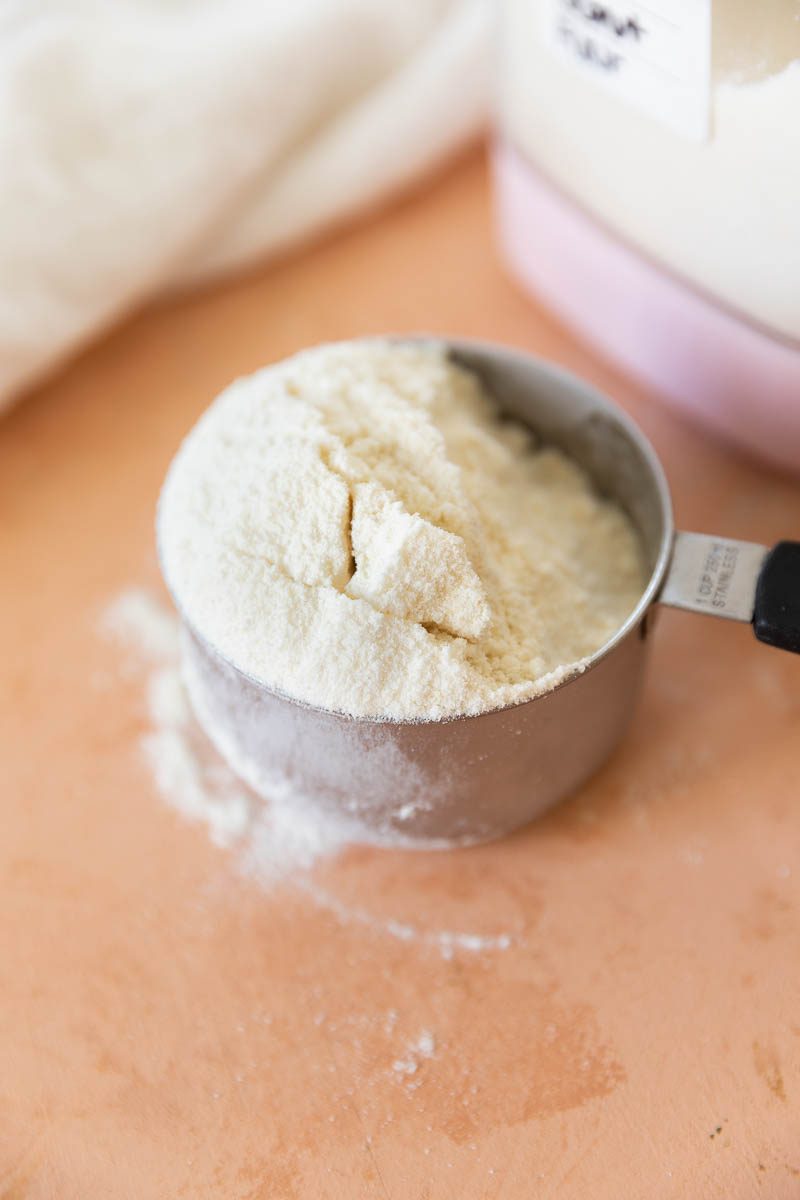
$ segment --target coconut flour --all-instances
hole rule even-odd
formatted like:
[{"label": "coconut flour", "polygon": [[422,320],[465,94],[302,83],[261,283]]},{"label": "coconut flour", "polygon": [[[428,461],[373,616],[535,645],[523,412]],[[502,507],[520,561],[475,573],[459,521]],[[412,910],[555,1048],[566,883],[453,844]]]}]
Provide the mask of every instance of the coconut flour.
[{"label": "coconut flour", "polygon": [[482,711],[531,697],[554,684],[613,635],[637,603],[644,583],[637,535],[620,509],[596,496],[583,472],[555,448],[537,448],[528,430],[499,416],[476,376],[450,361],[440,344],[365,340],[320,346],[236,382],[221,395],[189,434],[173,463],[162,495],[159,518],[160,553],[167,581],[190,625],[233,663],[269,686],[307,703],[357,716],[414,719]]}]

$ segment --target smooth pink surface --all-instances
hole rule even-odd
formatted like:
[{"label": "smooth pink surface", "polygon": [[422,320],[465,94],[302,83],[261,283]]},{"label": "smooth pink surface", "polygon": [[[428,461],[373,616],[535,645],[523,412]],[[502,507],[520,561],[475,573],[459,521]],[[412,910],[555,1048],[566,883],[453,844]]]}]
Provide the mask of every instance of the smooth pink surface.
[{"label": "smooth pink surface", "polygon": [[508,143],[499,142],[494,151],[495,200],[501,247],[512,271],[524,285],[597,348],[703,424],[746,449],[790,469],[800,470],[800,348],[776,340],[716,305],[614,238],[548,182]]}]

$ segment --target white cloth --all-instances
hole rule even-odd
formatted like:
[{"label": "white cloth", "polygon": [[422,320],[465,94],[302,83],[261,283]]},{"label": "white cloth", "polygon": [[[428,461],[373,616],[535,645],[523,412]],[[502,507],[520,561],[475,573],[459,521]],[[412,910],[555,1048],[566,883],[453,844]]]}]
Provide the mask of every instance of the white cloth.
[{"label": "white cloth", "polygon": [[5,0],[0,6],[0,405],[128,308],[155,293],[224,272],[276,251],[404,186],[476,133],[487,115],[492,0],[188,0]]}]

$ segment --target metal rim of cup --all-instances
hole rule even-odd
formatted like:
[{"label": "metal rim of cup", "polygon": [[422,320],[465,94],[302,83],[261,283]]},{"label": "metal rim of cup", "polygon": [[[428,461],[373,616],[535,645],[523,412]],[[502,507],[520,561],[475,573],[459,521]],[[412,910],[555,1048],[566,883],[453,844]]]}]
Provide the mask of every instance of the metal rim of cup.
[{"label": "metal rim of cup", "polygon": [[656,452],[639,426],[626,412],[603,393],[567,370],[527,352],[490,341],[423,334],[405,334],[365,340],[388,340],[400,342],[428,342],[445,348],[452,359],[469,367],[471,357],[501,359],[520,364],[525,371],[537,375],[540,379],[558,383],[566,392],[589,401],[595,409],[611,419],[635,447],[648,469],[647,477],[657,504],[661,522],[659,545],[649,577],[636,606],[612,637],[555,685],[531,697],[475,713],[451,714],[440,717],[398,718],[378,716],[359,716],[313,704],[290,695],[243,668],[222,652],[196,628],[185,612],[179,592],[167,573],[160,533],[161,491],[156,514],[156,546],[161,573],[181,621],[208,652],[218,658],[253,685],[292,705],[350,722],[365,724],[397,726],[430,725],[444,726],[454,722],[477,720],[488,714],[536,703],[581,678],[614,650],[643,619],[647,611],[657,598],[664,581],[670,560],[674,531],[671,496],[665,473]]}]

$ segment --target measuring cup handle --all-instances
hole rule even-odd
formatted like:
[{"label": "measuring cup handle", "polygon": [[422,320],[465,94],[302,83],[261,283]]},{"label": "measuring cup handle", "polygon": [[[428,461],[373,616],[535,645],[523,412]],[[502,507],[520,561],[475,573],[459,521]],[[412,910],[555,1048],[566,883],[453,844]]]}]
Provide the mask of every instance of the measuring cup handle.
[{"label": "measuring cup handle", "polygon": [[800,542],[781,541],[771,550],[762,545],[688,532],[677,532],[674,538],[671,557],[664,584],[657,600],[665,605],[754,624],[755,635],[762,642],[800,654]]},{"label": "measuring cup handle", "polygon": [[756,636],[761,642],[800,654],[800,542],[781,541],[767,554],[757,580],[753,621]]}]

